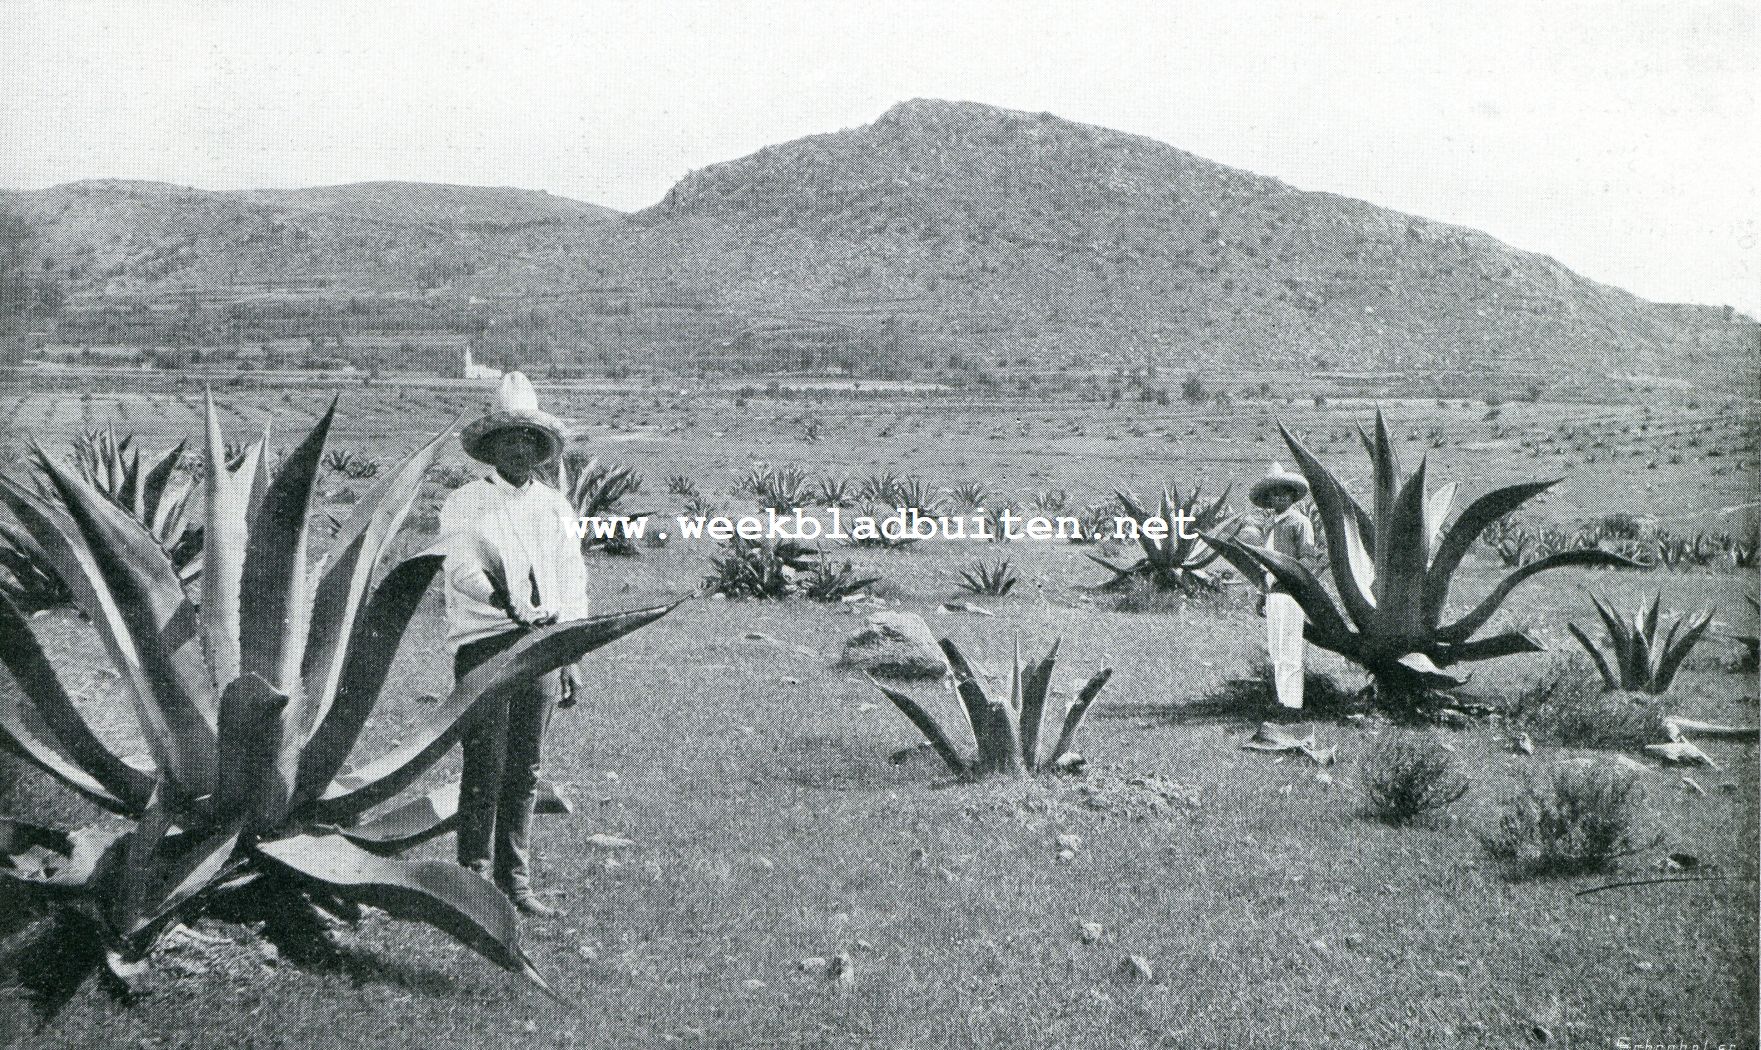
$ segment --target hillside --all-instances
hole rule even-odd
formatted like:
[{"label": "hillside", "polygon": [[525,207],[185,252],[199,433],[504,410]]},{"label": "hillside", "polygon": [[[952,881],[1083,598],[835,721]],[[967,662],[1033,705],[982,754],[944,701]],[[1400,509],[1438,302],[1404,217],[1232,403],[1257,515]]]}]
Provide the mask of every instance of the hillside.
[{"label": "hillside", "polygon": [[72,278],[76,291],[168,290],[322,278],[329,288],[407,292],[414,286],[495,301],[509,313],[539,303],[555,332],[546,354],[586,343],[605,359],[629,346],[690,355],[756,329],[787,352],[794,332],[821,341],[835,327],[892,334],[865,346],[907,346],[931,363],[958,354],[1046,369],[1112,364],[1365,371],[1490,372],[1546,376],[1723,374],[1748,368],[1761,342],[1755,322],[1716,308],[1654,304],[1579,276],[1547,257],[1516,250],[1485,235],[1218,165],[1157,141],[1059,119],[968,103],[921,100],[899,104],[868,126],[785,143],[687,175],[657,205],[629,216],[528,192],[393,183],[220,195],[145,184],[83,183],[15,196],[61,258],[90,263]]},{"label": "hillside", "polygon": [[570,222],[603,222],[618,212],[536,191],[407,183],[369,183],[308,189],[216,192],[151,182],[93,179],[34,191],[0,194],[0,201],[29,220],[39,233],[38,254],[48,258],[76,293],[108,295],[171,290],[219,290],[238,285],[284,285],[363,289],[409,288],[426,268],[441,275],[436,284],[453,275],[470,246],[510,229]]},{"label": "hillside", "polygon": [[290,210],[313,211],[407,225],[435,225],[455,227],[502,228],[561,219],[613,219],[620,214],[611,209],[542,192],[501,187],[474,187],[427,183],[373,182],[301,189],[244,191],[236,195],[252,202]]}]

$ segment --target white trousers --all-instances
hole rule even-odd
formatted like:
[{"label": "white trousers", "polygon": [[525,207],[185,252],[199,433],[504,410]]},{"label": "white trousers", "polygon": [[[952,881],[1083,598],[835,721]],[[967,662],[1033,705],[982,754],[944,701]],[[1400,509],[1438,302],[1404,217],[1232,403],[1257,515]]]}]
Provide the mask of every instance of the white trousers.
[{"label": "white trousers", "polygon": [[1304,678],[1304,642],[1303,633],[1305,618],[1300,606],[1292,596],[1278,591],[1270,591],[1266,597],[1266,615],[1269,657],[1273,667],[1277,701],[1286,708],[1301,708],[1303,704]]}]

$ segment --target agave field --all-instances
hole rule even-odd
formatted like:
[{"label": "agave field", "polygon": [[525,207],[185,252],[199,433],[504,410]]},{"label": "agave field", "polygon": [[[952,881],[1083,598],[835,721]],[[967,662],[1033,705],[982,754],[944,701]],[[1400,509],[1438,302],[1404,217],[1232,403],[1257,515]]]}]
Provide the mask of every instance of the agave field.
[{"label": "agave field", "polygon": [[[488,391],[462,384],[237,385],[182,381],[100,382],[1,390],[3,483],[4,724],[39,754],[2,757],[8,963],[0,1035],[15,1045],[156,1046],[344,1047],[589,1046],[1445,1046],[1756,1041],[1757,681],[1741,667],[1756,626],[1761,424],[1744,402],[1522,403],[1333,395],[1165,405],[853,390],[761,394],[692,384],[540,388],[573,433],[565,483],[580,506],[648,529],[584,547],[596,614],[454,688],[428,545],[441,501],[477,469],[442,432],[483,407]],[[552,723],[545,774],[574,804],[537,822],[537,885],[569,914],[534,923],[454,878],[446,829],[457,719],[496,678],[586,653],[588,698]],[[1071,515],[1097,525],[1187,505],[1214,541],[1158,544],[1087,528],[1075,539],[733,545],[679,536],[673,516],[826,505]],[[1310,711],[1280,716],[1260,679],[1264,628],[1244,574],[1285,578],[1312,618]],[[1259,521],[1242,494],[1274,459],[1310,477],[1320,557],[1292,566],[1249,549]],[[881,612],[922,616],[948,677],[887,682],[844,662],[845,643]],[[203,550],[161,565],[142,545],[189,532]],[[75,575],[64,591],[11,569],[23,563]],[[102,592],[115,615],[85,619],[67,603]],[[173,617],[181,586],[200,616]],[[1579,838],[1546,837],[1570,813]]]}]

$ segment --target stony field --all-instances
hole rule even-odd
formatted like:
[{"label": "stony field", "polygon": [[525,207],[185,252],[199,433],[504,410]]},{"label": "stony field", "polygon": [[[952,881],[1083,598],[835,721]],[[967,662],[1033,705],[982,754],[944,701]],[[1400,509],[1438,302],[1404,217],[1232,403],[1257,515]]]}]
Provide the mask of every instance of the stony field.
[{"label": "stony field", "polygon": [[[589,658],[591,701],[556,718],[547,771],[576,798],[573,816],[540,818],[539,880],[571,914],[527,929],[532,958],[569,1006],[549,1001],[428,929],[373,918],[347,935],[337,964],[315,969],[281,963],[243,930],[208,921],[168,942],[154,995],[124,1007],[89,985],[41,1029],[16,994],[7,1013],[15,1045],[158,1047],[332,1047],[567,1046],[1607,1046],[1617,1040],[1755,1045],[1757,752],[1750,742],[1704,741],[1716,767],[1679,768],[1499,714],[1574,651],[1567,620],[1600,637],[1588,591],[1628,609],[1660,590],[1666,616],[1716,608],[1714,629],[1652,712],[1754,726],[1758,684],[1725,634],[1754,634],[1755,571],[1719,563],[1640,573],[1563,569],[1524,583],[1493,624],[1525,626],[1551,651],[1474,665],[1461,726],[1401,725],[1382,717],[1317,717],[1302,725],[1337,754],[1332,766],[1240,749],[1268,711],[1251,674],[1264,634],[1244,587],[1193,597],[1098,592],[1108,573],[1084,555],[1131,560],[1125,546],[933,541],[898,550],[830,547],[828,556],[880,581],[861,602],[699,600]],[[624,508],[657,512],[657,529],[683,506],[666,479],[689,478],[708,507],[752,513],[736,483],[757,462],[853,480],[886,470],[946,489],[973,482],[1021,507],[1095,504],[1122,486],[1150,495],[1165,481],[1243,492],[1273,458],[1290,464],[1275,421],[1298,433],[1340,477],[1363,485],[1368,468],[1353,427],[1383,408],[1408,468],[1428,454],[1433,483],[1460,481],[1462,501],[1498,484],[1563,475],[1570,480],[1521,513],[1539,526],[1627,513],[1674,533],[1754,534],[1761,491],[1761,428],[1742,402],[1678,397],[1652,404],[1249,398],[1205,406],[820,394],[804,397],[648,386],[544,391],[582,450],[643,475]],[[894,706],[837,657],[877,608],[918,613],[1005,684],[1012,645],[1033,656],[1062,640],[1053,697],[1065,697],[1101,666],[1115,670],[1082,734],[1083,775],[955,785]],[[1565,763],[1636,769],[1640,848],[1608,875],[1515,877],[1480,848],[1510,796]],[[94,382],[68,388],[0,388],[12,448],[28,435],[57,451],[80,431],[112,424],[156,450],[198,433],[200,387],[126,389]],[[481,388],[387,383],[345,385],[332,445],[388,467],[426,436],[484,405]],[[1434,819],[1398,829],[1366,816],[1361,761],[1392,737],[1442,740],[1470,783],[1465,797]],[[642,606],[699,587],[718,546],[675,538],[625,557],[590,554],[593,600],[600,609]],[[405,642],[375,735],[389,741],[450,687],[436,594]],[[268,421],[283,443],[304,432],[332,392],[314,385],[243,389],[215,388],[229,438],[244,441]],[[79,619],[61,610],[34,621],[53,650],[76,667],[68,683],[120,735],[128,719]],[[1493,550],[1477,548],[1456,583],[1456,602],[1477,601],[1506,571]],[[969,594],[959,574],[1003,557],[1020,580],[1004,598]],[[83,819],[71,798],[21,780],[10,803]],[[418,548],[451,479],[438,471],[418,501],[407,549]],[[340,515],[369,482],[329,473],[320,508]],[[1578,891],[1680,871],[1682,855],[1718,880]],[[1340,659],[1311,649],[1315,665],[1352,691],[1363,679]],[[954,709],[942,685],[900,686],[940,712]],[[442,465],[466,469],[455,444]]]}]

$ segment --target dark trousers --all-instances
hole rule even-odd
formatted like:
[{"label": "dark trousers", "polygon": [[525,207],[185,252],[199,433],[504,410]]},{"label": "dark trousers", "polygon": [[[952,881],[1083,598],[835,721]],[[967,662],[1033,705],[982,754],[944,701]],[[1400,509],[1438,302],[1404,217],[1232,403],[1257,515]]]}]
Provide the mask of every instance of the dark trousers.
[{"label": "dark trousers", "polygon": [[[462,736],[463,767],[460,793],[457,862],[493,880],[510,895],[530,892],[530,828],[537,791],[544,734],[561,693],[561,672],[553,672],[509,691],[476,712]],[[461,646],[454,659],[455,682],[513,645],[525,632],[513,631]]]}]

